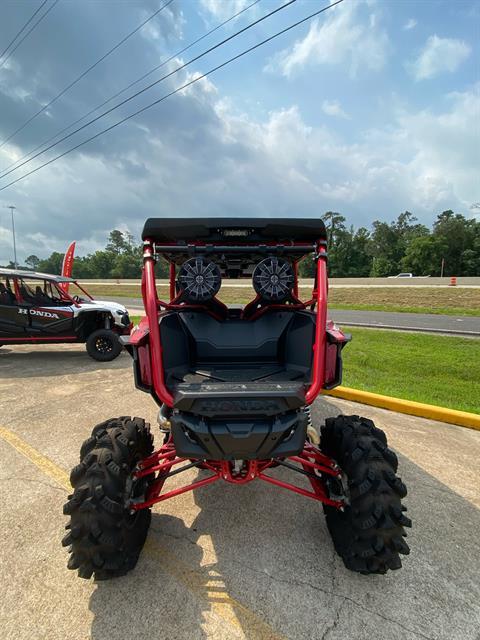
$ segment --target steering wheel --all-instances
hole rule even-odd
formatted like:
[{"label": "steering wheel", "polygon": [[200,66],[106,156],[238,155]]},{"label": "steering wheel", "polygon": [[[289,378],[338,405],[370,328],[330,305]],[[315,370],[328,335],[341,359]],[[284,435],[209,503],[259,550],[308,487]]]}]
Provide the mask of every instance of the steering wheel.
[{"label": "steering wheel", "polygon": [[73,298],[74,302],[79,303],[81,303],[81,299],[79,295],[74,295]]}]

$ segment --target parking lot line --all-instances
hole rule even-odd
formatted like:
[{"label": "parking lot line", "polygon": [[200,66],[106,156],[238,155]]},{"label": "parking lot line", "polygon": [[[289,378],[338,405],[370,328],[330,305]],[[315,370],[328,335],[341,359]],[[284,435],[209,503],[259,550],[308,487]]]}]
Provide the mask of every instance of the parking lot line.
[{"label": "parking lot line", "polygon": [[211,611],[234,627],[238,628],[247,637],[259,640],[284,640],[285,637],[276,632],[250,609],[227,593],[222,575],[216,571],[215,566],[209,565],[205,566],[202,571],[194,570],[179,560],[167,547],[147,538],[145,550],[149,555],[159,560],[163,569],[180,582],[190,591],[200,598],[206,601],[210,607]]},{"label": "parking lot line", "polygon": [[[173,577],[197,597],[207,602],[214,614],[249,637],[254,637],[258,640],[284,640],[284,636],[277,633],[265,622],[247,607],[227,593],[220,574],[216,572],[214,567],[205,567],[203,572],[193,569],[184,563],[164,545],[160,544],[148,538],[144,550],[147,555],[160,561],[163,570]],[[55,463],[38,451],[17,435],[4,427],[0,426],[0,437],[37,467],[47,476],[53,479],[68,492],[72,490],[69,480],[69,474]],[[205,581],[205,570],[209,581]]]},{"label": "parking lot line", "polygon": [[72,489],[69,481],[69,474],[18,436],[4,427],[0,426],[0,437],[9,444],[41,470],[46,475],[53,479],[68,492]]}]

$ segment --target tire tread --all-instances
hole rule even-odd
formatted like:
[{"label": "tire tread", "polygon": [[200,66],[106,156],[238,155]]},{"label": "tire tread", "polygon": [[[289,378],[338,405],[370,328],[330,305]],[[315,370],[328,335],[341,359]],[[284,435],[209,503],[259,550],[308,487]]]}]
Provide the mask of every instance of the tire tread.
[{"label": "tire tread", "polygon": [[407,494],[406,486],[396,474],[398,467],[398,457],[388,446],[386,434],[376,427],[371,420],[357,416],[343,416],[328,418],[321,432],[321,450],[336,461],[347,476],[350,493],[350,503],[343,512],[333,507],[324,506],[327,524],[336,550],[348,569],[365,574],[374,573],[383,574],[390,570],[396,570],[402,566],[400,554],[405,555],[410,551],[405,539],[405,527],[411,527],[411,520],[403,514],[406,509],[400,502]]},{"label": "tire tread", "polygon": [[90,437],[82,444],[80,464],[73,468],[70,476],[73,492],[64,506],[64,514],[71,517],[66,527],[67,531],[62,541],[62,545],[70,548],[69,569],[78,570],[78,576],[89,580],[93,574],[98,581],[123,575],[135,567],[146,537],[151,517],[150,508],[137,512],[134,522],[123,503],[126,481],[139,460],[148,456],[153,452],[153,441],[149,425],[142,419],[123,416],[102,423],[94,428]]}]

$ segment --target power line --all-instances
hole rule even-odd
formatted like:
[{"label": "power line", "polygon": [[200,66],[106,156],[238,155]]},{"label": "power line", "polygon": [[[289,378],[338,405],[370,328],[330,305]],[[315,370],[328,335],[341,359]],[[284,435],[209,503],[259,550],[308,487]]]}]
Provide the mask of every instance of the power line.
[{"label": "power line", "polygon": [[1,60],[10,47],[14,44],[15,40],[19,37],[34,18],[37,14],[43,7],[46,4],[47,0],[44,0],[42,4],[40,5],[29,19],[17,33],[15,36],[4,50],[0,55],[0,60]]},{"label": "power line", "polygon": [[330,4],[287,27],[236,55],[199,76],[194,78],[188,82],[163,96],[155,101],[127,116],[116,123],[85,140],[16,179],[4,186],[0,188],[1,191],[35,173],[39,170],[81,147],[91,141],[101,136],[134,117],[159,104],[173,95],[185,89],[244,56],[282,35],[339,4],[345,0],[338,0]]},{"label": "power line", "polygon": [[[11,56],[21,44],[28,36],[38,25],[48,14],[56,5],[60,0],[56,0],[50,6],[32,26],[23,37],[17,43],[0,64],[0,68],[2,68]],[[41,6],[36,13],[42,8],[45,3],[45,1]]]},{"label": "power line", "polygon": [[[86,118],[90,115],[104,106],[136,84],[143,80],[175,58],[181,55],[207,37],[236,18],[261,1],[262,0],[254,0],[253,2],[237,12],[229,18],[225,20],[195,40],[137,79],[85,114],[81,117],[62,129],[52,136],[3,169],[0,175],[0,179],[22,166],[18,164],[44,146]],[[16,165],[19,165],[10,171],[9,170]]]},{"label": "power line", "polygon": [[[77,83],[99,64],[104,60],[123,44],[146,24],[164,9],[170,5],[175,0],[169,0],[132,31],[128,34],[93,64],[88,68],[51,100],[11,134],[0,144],[0,148],[2,147],[18,133],[22,130],[39,115],[47,109]],[[60,0],[56,0],[57,3]]]},{"label": "power line", "polygon": [[14,168],[2,174],[1,178],[15,171],[51,149],[107,115],[140,95],[151,88],[202,58],[211,52],[265,20],[275,14],[285,9],[298,0],[291,0],[281,5],[218,43],[176,68],[159,79],[151,83],[129,97],[123,100],[86,123],[58,140],[19,164]]}]

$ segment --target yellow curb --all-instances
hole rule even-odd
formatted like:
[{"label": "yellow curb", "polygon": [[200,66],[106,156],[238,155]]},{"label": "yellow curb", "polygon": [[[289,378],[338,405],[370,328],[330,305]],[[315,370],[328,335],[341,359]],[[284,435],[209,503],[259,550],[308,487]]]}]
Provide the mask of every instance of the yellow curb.
[{"label": "yellow curb", "polygon": [[457,425],[473,429],[480,430],[480,415],[422,403],[392,397],[340,386],[332,390],[322,392],[323,394],[378,407],[398,412]]}]

